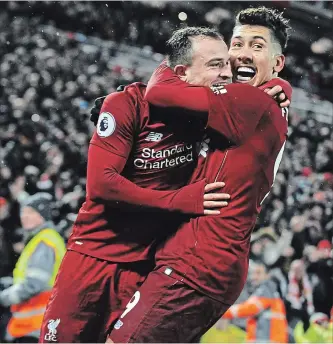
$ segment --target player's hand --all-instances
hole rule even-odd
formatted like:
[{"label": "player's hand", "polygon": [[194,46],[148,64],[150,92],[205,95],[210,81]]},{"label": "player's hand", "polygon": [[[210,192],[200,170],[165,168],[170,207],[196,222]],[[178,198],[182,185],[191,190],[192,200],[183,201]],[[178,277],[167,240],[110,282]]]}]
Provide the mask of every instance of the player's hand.
[{"label": "player's hand", "polygon": [[277,85],[272,88],[267,88],[263,91],[266,93],[276,100],[279,105],[281,108],[288,107],[289,107],[291,102],[290,101],[287,97],[282,88],[280,85]]},{"label": "player's hand", "polygon": [[92,121],[96,127],[98,120],[99,114],[106,96],[102,96],[104,97],[100,97],[96,99],[95,100],[94,105],[90,111],[90,121]]},{"label": "player's hand", "polygon": [[[99,115],[104,101],[106,97],[107,96],[103,96],[96,99],[95,100],[94,105],[90,111],[90,121],[92,121],[96,127],[97,124]],[[125,85],[121,85],[119,86],[118,86],[116,91],[119,92],[123,91],[125,87]]]},{"label": "player's hand", "polygon": [[220,209],[227,206],[228,204],[227,200],[231,199],[230,198],[230,195],[225,193],[221,193],[217,191],[220,189],[224,187],[226,183],[220,182],[215,182],[206,185],[204,190],[205,190],[203,206],[204,204],[204,215],[219,215],[220,213]]}]

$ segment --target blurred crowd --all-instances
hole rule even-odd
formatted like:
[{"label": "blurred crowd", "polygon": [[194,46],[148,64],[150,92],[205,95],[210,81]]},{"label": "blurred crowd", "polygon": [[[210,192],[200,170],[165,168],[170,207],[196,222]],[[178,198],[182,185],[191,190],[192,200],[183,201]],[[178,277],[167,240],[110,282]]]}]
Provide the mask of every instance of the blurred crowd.
[{"label": "blurred crowd", "polygon": [[[90,36],[96,36],[108,40],[151,49],[162,54],[165,52],[165,42],[171,32],[183,25],[207,26],[208,25],[216,27],[228,40],[231,36],[234,14],[243,7],[254,5],[250,1],[240,2],[210,2],[180,2],[156,1],[152,0],[131,2],[110,1],[96,2],[88,1],[30,2],[22,3],[10,2],[6,8],[13,15],[30,14],[39,15],[45,24],[51,20],[57,27],[70,31],[78,31]],[[323,30],[323,37],[307,44],[298,39],[303,35],[302,31],[288,48],[287,53],[289,57],[283,75],[295,85],[322,96],[333,101],[333,96],[331,91],[333,87],[333,34],[332,25],[330,30]],[[310,1],[305,3],[305,7],[311,6],[325,13],[332,18],[333,14],[333,1]],[[292,6],[293,1],[274,1],[274,5],[278,6],[283,9]],[[318,21],[318,16],[312,13]]]},{"label": "blurred crowd", "polygon": [[[89,110],[94,99],[114,91],[118,85],[148,79],[149,73],[162,57],[154,52],[163,53],[162,43],[174,28],[179,27],[179,5],[161,4],[154,2],[147,4],[124,2],[115,3],[71,2],[1,3],[0,20],[0,257],[0,277],[10,275],[18,256],[24,247],[24,238],[20,220],[20,203],[37,192],[46,192],[53,195],[52,220],[66,240],[77,212],[84,199],[87,149],[93,125],[89,120]],[[297,321],[307,319],[319,312],[329,316],[333,301],[333,266],[332,249],[333,227],[333,135],[332,126],[319,123],[311,113],[306,119],[291,109],[289,141],[271,195],[265,205],[252,239],[251,260],[264,262],[273,276],[278,279],[282,297],[286,303],[290,326],[296,326]],[[293,52],[288,57],[286,74],[292,84],[333,100],[332,93],[326,91],[333,88],[333,59],[310,55],[306,56]],[[231,12],[226,11],[203,16],[190,16],[186,24],[201,25],[213,22],[227,32],[232,29]],[[119,59],[119,50],[133,48],[132,60]],[[141,65],[142,55],[148,65],[146,70]]]}]

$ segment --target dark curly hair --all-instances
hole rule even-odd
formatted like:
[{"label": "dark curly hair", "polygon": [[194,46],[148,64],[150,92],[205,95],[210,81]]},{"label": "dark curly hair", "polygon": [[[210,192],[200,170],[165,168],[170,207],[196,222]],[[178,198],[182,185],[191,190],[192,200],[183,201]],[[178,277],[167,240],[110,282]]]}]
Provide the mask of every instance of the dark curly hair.
[{"label": "dark curly hair", "polygon": [[219,32],[214,29],[206,27],[186,27],[181,29],[174,31],[170,39],[166,42],[167,56],[168,65],[172,68],[179,64],[187,65],[191,65],[192,61],[192,43],[190,38],[200,36],[204,36],[210,38],[223,40],[223,36]]},{"label": "dark curly hair", "polygon": [[267,8],[263,6],[262,7],[252,8],[248,8],[241,11],[237,14],[235,26],[244,25],[257,25],[266,27],[270,30],[273,37],[280,45],[283,51],[287,46],[288,41],[289,37],[289,32],[291,28],[289,24],[289,20],[283,17],[283,13],[275,9]]}]

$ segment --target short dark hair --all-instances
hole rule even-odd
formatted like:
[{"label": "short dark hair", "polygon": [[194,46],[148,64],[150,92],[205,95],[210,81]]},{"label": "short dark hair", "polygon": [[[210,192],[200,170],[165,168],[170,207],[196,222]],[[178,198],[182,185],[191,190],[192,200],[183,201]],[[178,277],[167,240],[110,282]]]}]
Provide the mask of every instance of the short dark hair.
[{"label": "short dark hair", "polygon": [[174,31],[170,39],[166,42],[167,60],[170,67],[174,67],[179,64],[190,65],[192,61],[192,43],[190,38],[201,36],[210,38],[223,40],[223,36],[219,32],[214,29],[206,27],[186,27],[181,29]]},{"label": "short dark hair", "polygon": [[283,13],[275,9],[267,8],[263,6],[262,7],[252,8],[248,8],[241,11],[237,14],[235,26],[244,25],[256,25],[263,26],[269,28],[275,39],[280,45],[282,50],[286,49],[289,36],[289,32],[291,28],[289,24],[289,20],[283,17]]}]

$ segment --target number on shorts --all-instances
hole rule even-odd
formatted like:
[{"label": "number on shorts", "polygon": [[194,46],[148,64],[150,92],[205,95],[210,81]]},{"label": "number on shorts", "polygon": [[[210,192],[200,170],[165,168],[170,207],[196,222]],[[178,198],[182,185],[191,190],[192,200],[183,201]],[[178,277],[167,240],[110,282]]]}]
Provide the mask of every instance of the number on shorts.
[{"label": "number on shorts", "polygon": [[126,313],[127,314],[136,306],[140,299],[140,292],[138,291],[136,291],[129,302],[128,303],[125,310],[120,317],[121,319],[125,317]]}]

